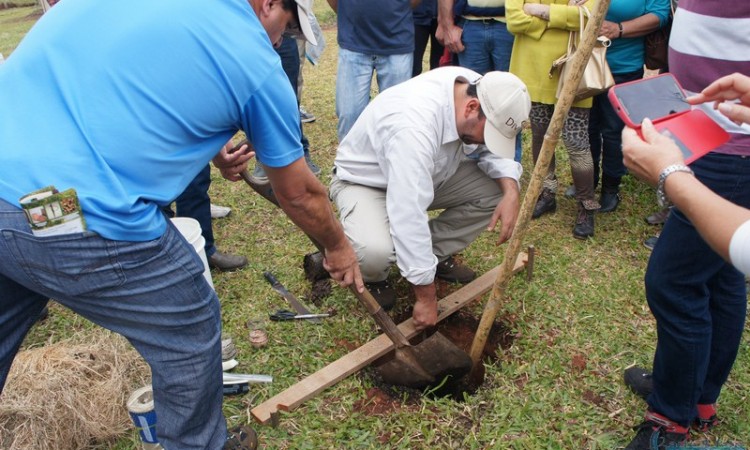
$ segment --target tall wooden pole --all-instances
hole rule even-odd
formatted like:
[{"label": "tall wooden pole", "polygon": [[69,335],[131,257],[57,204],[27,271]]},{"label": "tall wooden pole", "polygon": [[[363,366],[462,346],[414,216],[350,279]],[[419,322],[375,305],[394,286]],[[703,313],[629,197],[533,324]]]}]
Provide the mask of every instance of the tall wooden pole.
[{"label": "tall wooden pole", "polygon": [[473,364],[473,371],[477,370],[483,350],[486,344],[491,327],[502,305],[502,301],[509,281],[513,273],[512,269],[520,250],[531,216],[533,208],[541,191],[543,181],[547,174],[564,122],[573,103],[576,89],[580,82],[582,75],[598,36],[600,28],[609,6],[610,0],[598,0],[596,8],[583,33],[580,45],[571,59],[565,63],[569,65],[567,77],[564,81],[563,88],[544,138],[543,144],[521,207],[516,226],[506,249],[505,257],[495,280],[490,297],[486,304],[471,347],[470,354]]}]

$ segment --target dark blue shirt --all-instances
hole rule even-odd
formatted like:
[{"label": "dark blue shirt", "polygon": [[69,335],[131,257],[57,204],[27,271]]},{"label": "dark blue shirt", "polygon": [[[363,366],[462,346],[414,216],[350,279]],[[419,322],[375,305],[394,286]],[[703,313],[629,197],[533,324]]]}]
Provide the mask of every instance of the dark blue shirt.
[{"label": "dark blue shirt", "polygon": [[434,20],[436,20],[438,15],[437,6],[437,0],[422,0],[418,6],[413,10],[414,24],[420,26],[430,26]]},{"label": "dark blue shirt", "polygon": [[414,24],[409,0],[338,0],[338,43],[340,47],[350,51],[367,54],[382,55],[388,55],[412,53],[414,49]]}]

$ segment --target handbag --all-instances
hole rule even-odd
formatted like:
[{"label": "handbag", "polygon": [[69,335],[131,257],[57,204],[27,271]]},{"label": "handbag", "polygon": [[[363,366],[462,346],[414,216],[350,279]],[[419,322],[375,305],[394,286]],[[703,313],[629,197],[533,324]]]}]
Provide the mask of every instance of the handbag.
[{"label": "handbag", "polygon": [[[606,51],[611,42],[606,36],[599,36],[593,48],[575,95],[574,103],[604,92],[615,84],[612,74],[606,59]],[[549,77],[553,76],[554,70],[561,68],[556,97],[559,98],[562,92],[562,88],[567,75],[569,65],[565,64],[572,56],[580,45],[581,35],[584,28],[584,14],[587,18],[591,15],[586,7],[579,7],[580,27],[580,32],[571,31],[569,36],[567,53],[554,61],[550,70]]]},{"label": "handbag", "polygon": [[647,69],[652,70],[660,70],[668,68],[668,43],[671,30],[672,18],[674,15],[674,4],[670,1],[672,8],[671,15],[668,22],[665,26],[654,31],[645,36],[644,43],[644,63]]}]

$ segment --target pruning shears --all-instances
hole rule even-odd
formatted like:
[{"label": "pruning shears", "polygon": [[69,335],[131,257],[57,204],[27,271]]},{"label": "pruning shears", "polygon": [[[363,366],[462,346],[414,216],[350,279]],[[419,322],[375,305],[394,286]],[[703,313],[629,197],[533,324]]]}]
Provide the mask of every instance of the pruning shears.
[{"label": "pruning shears", "polygon": [[330,314],[326,313],[316,314],[298,314],[289,310],[281,309],[269,315],[270,319],[273,321],[278,321],[299,320],[321,318],[330,317]]}]

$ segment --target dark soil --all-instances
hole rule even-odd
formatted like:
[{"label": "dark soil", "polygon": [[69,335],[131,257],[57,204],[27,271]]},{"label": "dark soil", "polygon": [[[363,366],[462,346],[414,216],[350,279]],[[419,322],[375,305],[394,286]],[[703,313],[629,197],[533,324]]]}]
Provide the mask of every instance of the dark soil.
[{"label": "dark soil", "polygon": [[[452,398],[457,401],[463,401],[466,395],[473,395],[483,383],[485,374],[484,364],[480,364],[471,376],[467,376],[457,380],[449,379],[439,386],[422,391],[401,386],[396,386],[385,383],[378,374],[376,369],[370,368],[361,372],[362,376],[374,387],[367,391],[367,398],[356,403],[353,409],[370,414],[383,414],[418,404],[420,398],[424,395]],[[479,321],[477,317],[463,311],[459,311],[439,324],[436,329],[458,347],[469,353]],[[513,340],[513,336],[503,322],[498,320],[493,325],[483,353],[482,362],[497,362],[499,350],[509,348]],[[404,312],[404,317],[397,317],[393,319],[398,323],[410,316],[412,311]],[[419,336],[411,341],[413,345],[417,345],[425,336]],[[378,364],[384,362],[390,356],[388,355],[371,366],[376,368]]]}]

